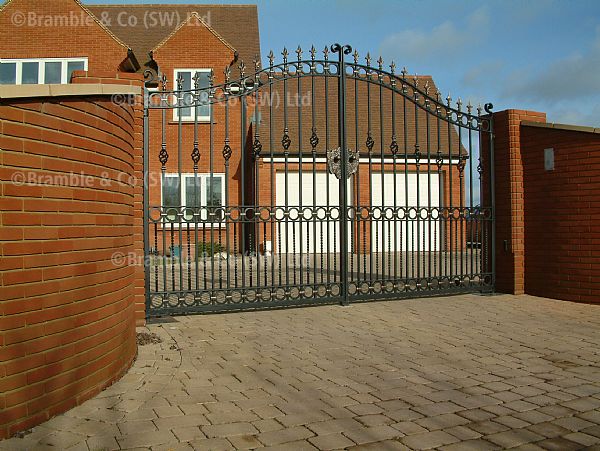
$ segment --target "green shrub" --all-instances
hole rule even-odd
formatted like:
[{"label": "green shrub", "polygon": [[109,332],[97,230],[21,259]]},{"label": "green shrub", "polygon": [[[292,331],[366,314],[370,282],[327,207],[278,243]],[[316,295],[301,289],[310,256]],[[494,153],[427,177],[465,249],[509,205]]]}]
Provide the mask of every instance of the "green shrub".
[{"label": "green shrub", "polygon": [[212,256],[226,251],[225,247],[218,243],[210,242],[199,242],[196,246],[196,254],[198,257],[207,256]]}]

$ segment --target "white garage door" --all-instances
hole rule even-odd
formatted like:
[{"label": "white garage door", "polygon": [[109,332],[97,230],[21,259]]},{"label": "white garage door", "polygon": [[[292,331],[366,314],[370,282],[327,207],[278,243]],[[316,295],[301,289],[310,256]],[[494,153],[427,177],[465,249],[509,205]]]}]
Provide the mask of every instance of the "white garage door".
[{"label": "white garage door", "polygon": [[[387,173],[383,175],[383,190],[382,186],[382,174],[372,174],[373,206],[394,207],[417,207],[417,192],[419,192],[419,207],[437,207],[441,206],[440,177],[438,173],[432,174],[423,173],[419,174],[419,187],[417,191],[417,173],[409,173],[406,178],[404,174],[393,175]],[[410,251],[440,250],[440,232],[441,225],[429,219],[411,220],[407,217],[402,221],[377,221],[372,224],[373,237],[380,237],[374,245],[377,252]],[[405,183],[406,179],[408,183],[408,203],[406,199],[406,192]],[[429,199],[429,189],[431,189],[431,199]],[[387,239],[389,233],[392,240]],[[394,199],[394,190],[396,195]]]},{"label": "white garage door", "polygon": [[[292,216],[303,218],[300,206],[300,193],[302,193],[302,208],[308,207],[319,214],[319,219],[306,219],[292,221],[278,220],[277,225],[279,229],[276,237],[282,241],[279,243],[275,242],[274,252],[289,253],[322,253],[339,252],[339,181],[334,175],[324,172],[317,172],[314,181],[312,170],[302,173],[302,183],[298,172],[288,171],[286,184],[286,174],[280,171],[276,175],[276,203],[278,207],[288,206]],[[332,212],[336,219],[323,219],[326,209],[317,208],[328,206],[335,211]],[[310,218],[310,212],[305,213]],[[278,218],[282,217],[279,211]]]}]

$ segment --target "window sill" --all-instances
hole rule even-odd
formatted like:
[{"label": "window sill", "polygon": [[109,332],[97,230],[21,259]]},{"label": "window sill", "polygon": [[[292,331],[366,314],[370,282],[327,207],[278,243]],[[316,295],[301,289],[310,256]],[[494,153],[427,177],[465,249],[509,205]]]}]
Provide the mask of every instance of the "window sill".
[{"label": "window sill", "polygon": [[[211,121],[207,120],[199,120],[196,122],[193,120],[182,120],[181,123],[183,125],[193,125],[197,123],[199,125],[210,125]],[[177,120],[170,120],[172,121],[168,121],[168,125],[179,125],[180,122]],[[213,124],[217,124],[217,121],[212,121],[212,125]]]},{"label": "window sill", "polygon": [[[205,229],[208,231],[211,229],[218,230],[226,228],[227,224],[223,222],[217,223],[194,222],[190,222],[190,231],[196,230],[196,225],[199,232]],[[158,230],[167,232],[171,230],[171,224],[174,230],[178,230],[187,231],[187,222],[182,222],[180,223],[167,223],[165,224],[159,223]],[[152,224],[153,222],[148,223]]]}]

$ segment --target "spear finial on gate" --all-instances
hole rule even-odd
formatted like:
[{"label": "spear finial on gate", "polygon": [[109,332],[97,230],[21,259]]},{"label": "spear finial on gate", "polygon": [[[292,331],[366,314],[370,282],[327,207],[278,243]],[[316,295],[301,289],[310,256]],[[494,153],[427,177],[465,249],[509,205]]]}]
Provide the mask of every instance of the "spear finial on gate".
[{"label": "spear finial on gate", "polygon": [[244,62],[242,59],[239,65],[240,77],[243,78],[245,77],[245,71],[246,67]]},{"label": "spear finial on gate", "polygon": [[272,69],[274,62],[274,54],[272,50],[271,49],[268,55],[269,63],[269,64]]},{"label": "spear finial on gate", "polygon": [[462,103],[463,103],[461,98],[459,97],[457,101],[457,107],[458,111],[461,111],[462,107]]},{"label": "spear finial on gate", "polygon": [[451,106],[452,98],[449,92],[446,98],[447,104],[447,105],[450,109]]},{"label": "spear finial on gate", "polygon": [[391,74],[394,75],[395,75],[396,65],[394,61],[392,61],[390,65]]},{"label": "spear finial on gate", "polygon": [[297,48],[295,51],[295,52],[297,55],[297,60],[300,61],[302,60],[302,54],[303,52],[299,44]]},{"label": "spear finial on gate", "polygon": [[161,83],[162,91],[166,91],[167,89],[167,79],[166,74],[163,73],[161,77]]},{"label": "spear finial on gate", "polygon": [[310,51],[311,60],[314,61],[316,58],[316,48],[312,44]]},{"label": "spear finial on gate", "polygon": [[230,66],[226,66],[224,70],[225,79],[225,83],[228,83],[230,80],[231,71],[231,67]]},{"label": "spear finial on gate", "polygon": [[471,100],[469,100],[467,104],[467,111],[469,115],[471,115],[473,106],[472,105]]},{"label": "spear finial on gate", "polygon": [[253,61],[254,63],[255,68],[255,72],[257,72],[259,71],[261,67],[261,63],[258,55],[255,55],[255,57]]},{"label": "spear finial on gate", "polygon": [[177,90],[180,91],[183,89],[183,76],[181,72],[180,72],[176,80],[177,86]]},{"label": "spear finial on gate", "polygon": [[359,58],[359,54],[357,50],[355,49],[353,53],[354,64],[358,64]]},{"label": "spear finial on gate", "polygon": [[401,72],[402,78],[405,79],[406,79],[406,76],[408,73],[406,66],[404,66]]},{"label": "spear finial on gate", "polygon": [[325,46],[323,51],[324,57],[325,60],[327,61],[329,57],[329,47],[327,46]]},{"label": "spear finial on gate", "polygon": [[194,75],[194,77],[192,78],[194,82],[194,89],[197,90],[199,89],[200,77],[200,72],[196,72]]},{"label": "spear finial on gate", "polygon": [[380,71],[383,70],[383,63],[384,61],[382,57],[380,55],[377,61],[378,65]]},{"label": "spear finial on gate", "polygon": [[425,83],[424,88],[425,94],[429,95],[430,86],[429,81],[428,79]]},{"label": "spear finial on gate", "polygon": [[371,56],[369,52],[368,52],[365,58],[366,64],[369,68],[371,65]]},{"label": "spear finial on gate", "polygon": [[283,60],[284,65],[285,64],[287,64],[288,59],[288,55],[289,55],[288,51],[286,47],[285,46],[282,52]]}]

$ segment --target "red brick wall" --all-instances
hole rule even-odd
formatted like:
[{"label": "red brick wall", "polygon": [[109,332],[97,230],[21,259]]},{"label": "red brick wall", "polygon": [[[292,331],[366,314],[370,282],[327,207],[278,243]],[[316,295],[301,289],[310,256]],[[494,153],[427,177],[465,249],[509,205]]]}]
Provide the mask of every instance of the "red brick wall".
[{"label": "red brick wall", "polygon": [[[127,55],[127,48],[117,42],[95,21],[91,20],[83,8],[74,0],[12,0],[0,13],[0,58],[40,58],[63,57],[89,57],[88,69],[92,71],[101,70],[108,70],[114,73]],[[47,26],[47,20],[51,20],[56,26]],[[35,18],[38,22],[29,22],[29,16]],[[67,26],[60,26],[62,20]]]},{"label": "red brick wall", "polygon": [[[114,264],[112,255],[133,253],[138,238],[134,235],[136,191],[128,181],[136,172],[136,113],[132,106],[114,104],[107,95],[90,98],[72,97],[5,100],[0,104],[0,256],[0,347],[0,439],[37,424],[90,398],[123,374],[135,357],[134,284],[137,270],[131,266]],[[22,184],[23,178],[36,184]]]},{"label": "red brick wall", "polygon": [[[522,125],[520,131],[523,168],[525,244],[525,293],[559,299],[600,303],[600,134],[565,130],[542,128]],[[555,169],[549,172],[544,169],[544,148],[554,148]]]}]

